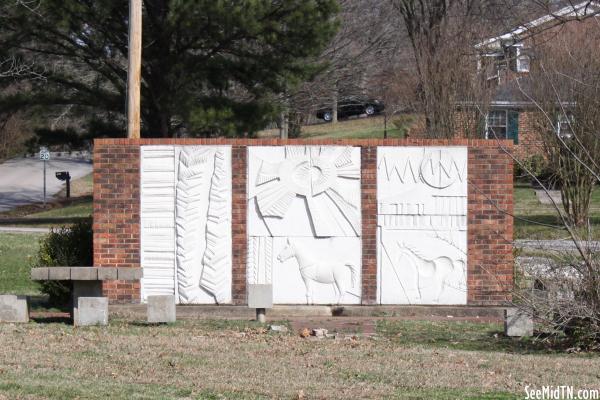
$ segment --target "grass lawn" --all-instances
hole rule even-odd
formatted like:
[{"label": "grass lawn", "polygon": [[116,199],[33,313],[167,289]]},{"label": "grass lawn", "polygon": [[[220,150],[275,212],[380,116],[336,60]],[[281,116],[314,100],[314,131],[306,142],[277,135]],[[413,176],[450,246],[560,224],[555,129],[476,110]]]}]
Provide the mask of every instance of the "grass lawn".
[{"label": "grass lawn", "polygon": [[[93,212],[92,196],[93,190],[93,174],[89,174],[81,178],[71,181],[71,200],[67,202],[49,210],[28,214],[27,217],[38,218],[74,217],[89,217]],[[64,189],[55,196],[62,199],[65,195],[66,189]]]},{"label": "grass lawn", "polygon": [[[316,139],[321,138],[354,139],[383,138],[384,130],[384,121],[383,117],[377,116],[375,117],[351,119],[338,122],[337,124],[327,123],[302,127],[302,138],[312,138]],[[404,137],[405,130],[396,128],[389,119],[387,129],[389,138],[400,138]]]},{"label": "grass lawn", "polygon": [[[514,192],[515,236],[516,239],[557,239],[568,238],[568,234],[562,225],[553,206],[540,204],[535,195],[534,191],[528,184],[520,183],[516,183]],[[593,235],[595,239],[600,240],[600,189],[597,189],[593,192],[590,209],[590,215]]]},{"label": "grass lawn", "polygon": [[[328,138],[345,139],[354,139],[383,138],[384,130],[384,120],[383,116],[376,116],[367,118],[353,118],[340,121],[336,124],[330,123],[323,123],[312,125],[303,126],[302,131],[301,138],[305,139],[309,138],[316,139]],[[414,118],[412,115],[402,115],[388,119],[387,124],[388,138],[403,138],[408,128],[412,125]],[[267,137],[278,136],[279,132],[276,128],[262,131],[258,133],[258,137]],[[400,128],[394,125],[394,120],[403,121]]]},{"label": "grass lawn", "polygon": [[42,236],[41,234],[17,233],[0,233],[0,294],[24,294],[28,295],[39,294],[37,284],[31,281],[29,273],[31,264],[37,253],[39,245],[39,240]]},{"label": "grass lawn", "polygon": [[[91,399],[161,399],[182,398],[219,399],[306,398],[349,399],[353,398],[466,399],[504,399],[523,398],[525,385],[572,385],[576,388],[594,388],[600,378],[600,357],[563,354],[523,353],[519,340],[504,339],[503,352],[493,349],[461,350],[461,344],[487,339],[501,329],[500,325],[446,322],[441,325],[428,322],[389,321],[379,324],[380,335],[375,339],[341,340],[328,339],[318,340],[303,339],[295,334],[271,334],[254,322],[236,321],[180,321],[172,325],[152,326],[115,320],[107,327],[76,328],[62,324],[0,325],[0,392],[10,398]],[[450,339],[434,343],[424,343],[423,333]]]},{"label": "grass lawn", "polygon": [[75,200],[70,204],[63,207],[52,208],[52,209],[27,215],[26,217],[35,218],[45,218],[68,217],[89,217],[93,212],[92,196],[86,196]]}]

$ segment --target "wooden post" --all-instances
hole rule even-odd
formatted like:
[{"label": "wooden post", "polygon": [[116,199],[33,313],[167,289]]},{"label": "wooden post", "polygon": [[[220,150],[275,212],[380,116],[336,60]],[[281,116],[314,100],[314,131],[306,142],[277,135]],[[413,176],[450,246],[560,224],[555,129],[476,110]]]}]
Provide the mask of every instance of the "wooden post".
[{"label": "wooden post", "polygon": [[141,75],[142,26],[142,0],[130,0],[129,5],[129,40],[128,63],[127,103],[128,134],[128,138],[140,138],[140,97]]}]

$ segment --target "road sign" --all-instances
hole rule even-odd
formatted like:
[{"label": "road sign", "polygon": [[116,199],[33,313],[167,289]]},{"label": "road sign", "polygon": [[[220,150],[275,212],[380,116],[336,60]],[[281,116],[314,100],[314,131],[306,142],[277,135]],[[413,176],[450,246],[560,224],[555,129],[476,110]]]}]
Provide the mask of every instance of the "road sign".
[{"label": "road sign", "polygon": [[50,153],[47,148],[40,148],[39,156],[40,160],[45,161],[51,160],[50,159]]},{"label": "road sign", "polygon": [[50,155],[49,150],[45,147],[41,147],[40,150],[39,154],[39,158],[43,161],[43,201],[44,207],[46,204],[46,161],[50,161]]}]

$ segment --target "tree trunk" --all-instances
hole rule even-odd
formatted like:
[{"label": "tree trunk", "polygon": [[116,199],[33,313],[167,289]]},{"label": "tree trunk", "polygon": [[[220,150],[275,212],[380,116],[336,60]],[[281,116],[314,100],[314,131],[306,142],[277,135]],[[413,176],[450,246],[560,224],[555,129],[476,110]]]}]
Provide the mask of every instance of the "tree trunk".
[{"label": "tree trunk", "polygon": [[332,93],[332,118],[331,122],[333,123],[337,123],[338,121],[338,96],[337,83]]},{"label": "tree trunk", "polygon": [[280,112],[280,139],[288,139],[289,133],[289,116],[287,110]]},{"label": "tree trunk", "polygon": [[145,116],[142,121],[144,137],[157,138],[170,138],[173,132],[170,125],[171,121],[171,115],[167,112],[158,110],[153,106],[148,112],[144,114]]}]

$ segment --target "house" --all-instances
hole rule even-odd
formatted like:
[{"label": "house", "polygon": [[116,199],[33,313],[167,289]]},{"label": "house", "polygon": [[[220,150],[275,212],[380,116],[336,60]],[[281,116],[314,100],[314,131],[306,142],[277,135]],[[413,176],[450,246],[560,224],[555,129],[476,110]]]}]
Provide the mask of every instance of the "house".
[{"label": "house", "polygon": [[[539,153],[542,144],[534,122],[536,114],[539,110],[532,98],[530,72],[541,59],[541,48],[547,47],[558,38],[586,29],[600,30],[600,2],[586,1],[578,4],[570,5],[550,14],[543,16],[498,36],[487,39],[475,45],[477,56],[476,68],[480,77],[485,80],[485,85],[490,89],[488,99],[484,107],[476,107],[482,104],[461,104],[458,114],[460,120],[466,110],[475,107],[486,115],[477,125],[478,134],[488,139],[512,139],[516,145],[517,153],[523,155]],[[564,116],[553,124],[559,134],[569,137],[569,126]],[[461,124],[457,123],[459,131]]]}]

